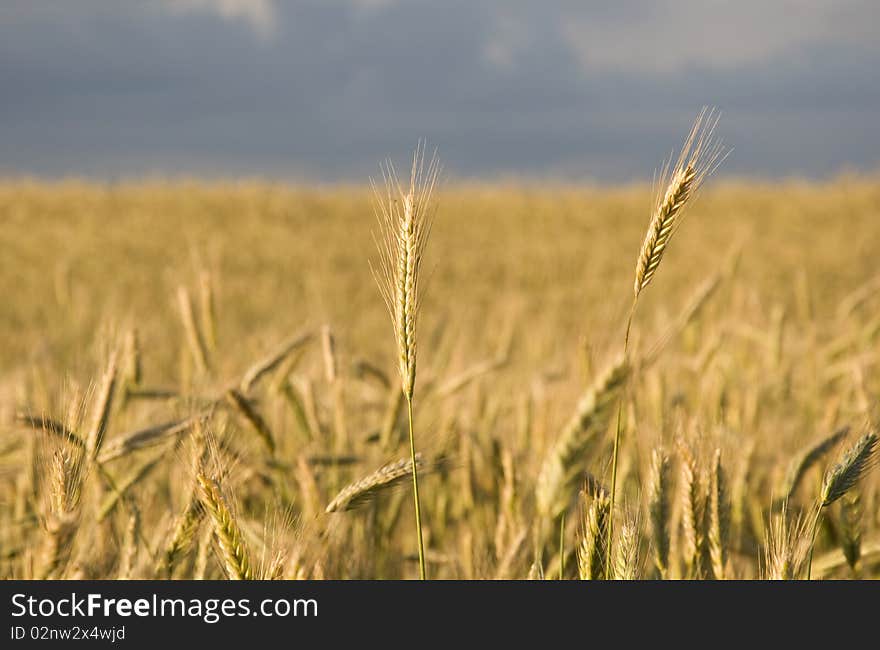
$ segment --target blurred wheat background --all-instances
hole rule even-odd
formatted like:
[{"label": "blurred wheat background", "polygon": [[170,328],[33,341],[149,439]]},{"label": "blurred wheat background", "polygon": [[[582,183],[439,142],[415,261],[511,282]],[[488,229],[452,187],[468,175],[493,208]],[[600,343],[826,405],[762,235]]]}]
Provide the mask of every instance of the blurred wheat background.
[{"label": "blurred wheat background", "polygon": [[[423,271],[426,290],[419,326],[419,384],[414,397],[426,563],[431,578],[619,577],[818,578],[877,577],[880,564],[880,507],[870,448],[844,496],[821,506],[837,462],[877,425],[880,282],[880,182],[872,176],[842,176],[824,183],[711,181],[689,213],[635,317],[629,347],[632,368],[625,391],[612,385],[608,398],[624,400],[613,553],[602,536],[617,401],[608,415],[595,405],[580,448],[566,462],[564,488],[549,507],[535,497],[541,471],[584,396],[595,392],[620,354],[632,292],[633,267],[651,212],[650,186],[443,184]],[[388,317],[368,265],[376,260],[372,196],[367,186],[305,188],[259,183],[150,182],[115,184],[17,182],[0,184],[0,296],[0,576],[23,578],[121,577],[410,578],[418,575],[406,423]]]}]

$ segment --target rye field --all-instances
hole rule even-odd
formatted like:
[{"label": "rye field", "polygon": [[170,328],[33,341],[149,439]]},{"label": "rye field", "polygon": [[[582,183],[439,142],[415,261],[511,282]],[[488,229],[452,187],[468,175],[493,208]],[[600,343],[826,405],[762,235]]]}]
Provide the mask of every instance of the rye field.
[{"label": "rye field", "polygon": [[[399,186],[358,186],[296,187],[257,182],[149,181],[115,184],[15,180],[0,185],[0,576],[14,578],[135,578],[430,579],[844,579],[880,577],[880,472],[875,471],[880,380],[880,178],[848,175],[824,182],[707,180],[697,196],[668,196],[646,184],[620,187],[432,182],[429,160],[411,190],[405,158]],[[413,466],[418,470],[419,525],[413,495]]]}]

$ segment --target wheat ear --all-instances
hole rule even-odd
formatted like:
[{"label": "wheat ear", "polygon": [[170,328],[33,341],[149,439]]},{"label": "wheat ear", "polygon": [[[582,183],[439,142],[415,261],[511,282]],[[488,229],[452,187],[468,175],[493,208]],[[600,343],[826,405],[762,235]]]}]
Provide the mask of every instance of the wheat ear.
[{"label": "wheat ear", "polygon": [[715,111],[704,108],[698,115],[675,164],[671,165],[671,157],[660,176],[659,191],[650,222],[637,260],[634,285],[634,298],[638,298],[640,294],[651,282],[661,261],[670,240],[681,221],[686,206],[698,191],[706,177],[713,172],[724,156],[724,145],[712,136],[720,116]]},{"label": "wheat ear", "polygon": [[113,352],[101,382],[93,410],[91,424],[85,440],[85,446],[87,455],[90,460],[96,460],[100,451],[108,425],[112,408],[118,368],[116,352]]},{"label": "wheat ear", "polygon": [[210,412],[206,410],[191,417],[181,420],[176,420],[117,435],[105,445],[98,459],[102,464],[125,456],[139,450],[160,444],[166,440],[181,437],[207,418]]},{"label": "wheat ear", "polygon": [[581,580],[603,580],[606,576],[609,562],[607,541],[607,528],[610,515],[610,498],[601,494],[593,494],[590,505],[586,509],[583,534],[581,543],[578,548],[578,572]]},{"label": "wheat ear", "polygon": [[814,547],[824,509],[846,495],[858,482],[877,460],[878,440],[877,433],[869,432],[856,441],[845,453],[840,461],[829,470],[825,475],[820,492],[819,502],[813,524],[807,572],[807,579],[810,578]]},{"label": "wheat ear", "polygon": [[197,477],[201,500],[210,515],[214,530],[221,552],[224,567],[230,579],[245,580],[252,579],[251,566],[248,551],[245,544],[241,530],[228,505],[223,495],[217,480],[209,478],[200,472]]},{"label": "wheat ear", "polygon": [[634,519],[627,519],[621,529],[615,557],[614,572],[614,580],[635,580],[638,576],[639,539],[638,522]]},{"label": "wheat ear", "polygon": [[825,476],[821,492],[821,507],[827,507],[845,495],[875,463],[878,440],[878,435],[872,432],[863,436],[847,450],[840,462],[833,467]]},{"label": "wheat ear", "polygon": [[380,191],[374,183],[375,208],[380,234],[375,238],[379,254],[379,267],[372,270],[391,318],[397,345],[399,374],[404,395],[411,400],[416,380],[416,331],[422,295],[421,268],[434,214],[433,194],[439,173],[439,161],[434,155],[425,169],[424,148],[420,143],[413,158],[409,187],[405,189],[401,184],[390,161],[383,167],[384,191]]},{"label": "wheat ear", "polygon": [[161,555],[156,568],[157,575],[162,578],[172,579],[175,568],[187,552],[192,548],[204,511],[198,499],[193,495],[188,502],[186,508],[176,521],[171,537]]},{"label": "wheat ear", "polygon": [[26,426],[35,430],[40,430],[48,434],[56,436],[62,440],[80,449],[85,449],[85,442],[75,433],[61,422],[44,415],[37,415],[29,413],[21,412],[15,414],[14,421],[19,424]]},{"label": "wheat ear", "polygon": [[[373,499],[383,492],[398,484],[409,477],[412,472],[412,460],[405,458],[385,465],[368,475],[344,487],[325,508],[325,513],[330,513],[355,509]],[[416,453],[416,463],[422,468],[421,455]]]},{"label": "wheat ear", "polygon": [[681,460],[681,484],[682,522],[685,560],[691,578],[701,579],[705,577],[704,561],[705,557],[705,527],[706,501],[701,478],[697,462],[689,448],[682,444],[680,448]]},{"label": "wheat ear", "polygon": [[264,445],[271,456],[274,456],[276,447],[272,433],[266,421],[251,402],[240,392],[236,389],[228,389],[225,394],[226,400],[230,407],[246,420],[253,430]]},{"label": "wheat ear", "polygon": [[716,450],[714,461],[711,469],[709,498],[707,504],[709,511],[709,527],[707,538],[709,554],[714,577],[719,580],[724,579],[729,549],[729,545],[731,510],[726,476],[722,467],[720,450]]},{"label": "wheat ear", "polygon": [[648,513],[653,547],[654,565],[661,579],[667,578],[669,565],[669,550],[670,546],[669,531],[670,491],[671,484],[670,479],[671,466],[669,457],[660,449],[655,449],[653,453],[649,478],[648,497]]},{"label": "wheat ear", "polygon": [[70,558],[72,544],[78,523],[76,508],[78,500],[78,490],[76,473],[76,466],[64,450],[55,450],[50,467],[49,494],[49,512],[44,523],[48,534],[45,542],[41,566],[35,575],[36,579],[60,578]]}]

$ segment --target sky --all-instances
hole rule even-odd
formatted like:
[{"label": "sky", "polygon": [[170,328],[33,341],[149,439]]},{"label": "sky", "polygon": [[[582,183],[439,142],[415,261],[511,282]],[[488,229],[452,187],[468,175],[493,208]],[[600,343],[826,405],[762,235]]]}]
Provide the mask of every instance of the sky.
[{"label": "sky", "polygon": [[652,2],[567,0],[59,0],[4,0],[0,5],[0,175],[77,176],[116,180],[142,176],[259,177],[290,181],[365,181],[386,156],[403,163],[420,138],[437,148],[448,176],[466,179],[527,178],[606,182],[644,181],[681,142],[702,105],[717,106],[723,114],[717,132],[734,150],[719,173],[753,177],[828,177],[845,170],[880,170],[880,3],[875,0],[657,0]]}]

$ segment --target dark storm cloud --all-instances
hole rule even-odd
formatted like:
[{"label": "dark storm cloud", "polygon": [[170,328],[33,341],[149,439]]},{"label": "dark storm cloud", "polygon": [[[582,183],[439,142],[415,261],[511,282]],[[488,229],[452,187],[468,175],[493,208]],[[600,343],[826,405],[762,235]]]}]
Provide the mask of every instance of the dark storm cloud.
[{"label": "dark storm cloud", "polygon": [[527,175],[622,180],[645,177],[680,139],[700,105],[714,102],[724,110],[722,132],[737,150],[724,169],[747,174],[831,174],[846,164],[870,170],[880,162],[880,132],[875,123],[880,106],[880,50],[872,31],[880,12],[875,2],[801,0],[797,2],[528,2],[516,0],[323,0],[288,2],[265,0],[192,0],[111,3],[82,0],[41,6],[20,0],[0,7],[0,172],[57,175],[83,174],[114,178],[149,172],[213,175],[264,174],[282,178],[363,179],[385,155],[403,156],[420,136],[439,146],[448,171],[463,176]]}]

